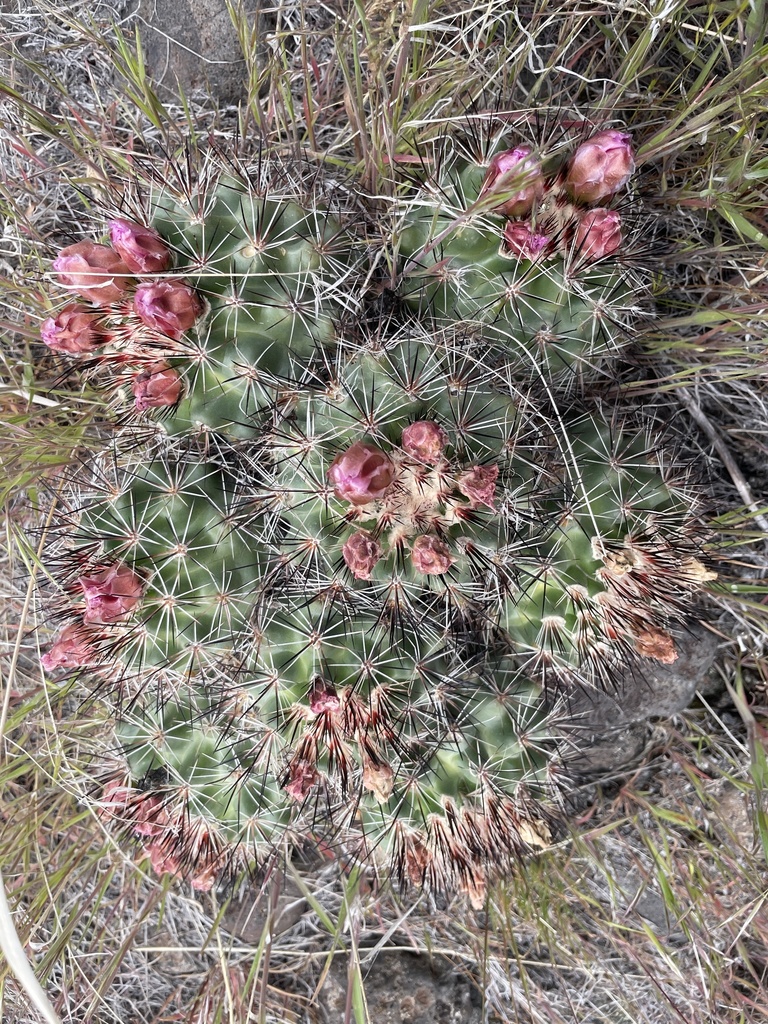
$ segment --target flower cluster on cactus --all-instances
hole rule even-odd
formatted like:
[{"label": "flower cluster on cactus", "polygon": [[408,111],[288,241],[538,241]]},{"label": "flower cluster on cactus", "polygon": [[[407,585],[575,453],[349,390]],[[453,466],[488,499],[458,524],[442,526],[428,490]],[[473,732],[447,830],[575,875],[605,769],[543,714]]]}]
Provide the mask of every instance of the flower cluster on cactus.
[{"label": "flower cluster on cactus", "polygon": [[102,349],[99,368],[112,357],[130,365],[131,383],[137,411],[176,405],[181,397],[182,387],[179,374],[162,360],[151,361],[151,356],[131,358],[132,351],[119,355],[108,350],[115,338],[114,313],[135,321],[142,347],[149,352],[154,344],[158,352],[171,341],[178,341],[196,322],[205,310],[200,296],[184,280],[172,279],[144,280],[149,275],[158,275],[170,269],[172,258],[170,249],[154,229],[119,218],[108,222],[112,247],[84,240],[64,248],[53,262],[52,267],[61,285],[92,304],[90,308],[71,302],[55,316],[44,320],[40,338],[53,350],[70,354],[93,354]]},{"label": "flower cluster on cactus", "polygon": [[[59,282],[92,305],[69,305],[42,326],[45,343],[133,401],[134,416],[158,423],[151,443],[126,420],[107,449],[73,475],[69,503],[52,532],[51,570],[62,631],[42,658],[45,670],[87,668],[116,699],[115,758],[100,768],[102,814],[139,843],[156,871],[181,875],[202,890],[310,838],[403,883],[464,892],[479,905],[491,877],[552,840],[553,802],[569,772],[557,743],[573,688],[606,686],[631,663],[675,660],[675,629],[709,579],[694,489],[657,438],[601,416],[588,402],[586,368],[619,348],[618,324],[632,320],[633,282],[616,257],[623,248],[619,213],[609,205],[632,173],[629,137],[608,130],[595,135],[558,166],[527,144],[499,144],[483,165],[449,147],[433,172],[401,184],[391,251],[373,262],[352,226],[365,198],[348,188],[345,201],[267,161],[248,169],[206,162],[198,181],[174,184],[174,171],[131,184],[130,192],[145,215],[109,221],[110,247],[87,241],[69,246],[53,262]],[[370,263],[396,266],[400,305],[393,316],[375,319]]]},{"label": "flower cluster on cactus", "polygon": [[628,268],[619,262],[623,247],[621,213],[609,206],[626,187],[635,165],[630,135],[610,130],[599,132],[580,144],[565,164],[537,154],[529,144],[494,151],[485,170],[458,149],[444,144],[440,154],[431,161],[398,224],[398,243],[402,266],[401,289],[411,307],[440,327],[462,324],[497,339],[506,351],[516,352],[520,371],[534,378],[544,375],[558,384],[587,379],[618,351],[638,312],[635,300],[636,285]]},{"label": "flower cluster on cactus", "polygon": [[106,221],[110,245],[84,240],[62,249],[51,265],[59,285],[92,305],[70,304],[42,324],[41,338],[52,350],[85,355],[93,383],[108,390],[134,392],[134,411],[156,419],[167,434],[181,436],[215,433],[233,438],[254,436],[259,411],[277,402],[283,392],[312,378],[316,362],[322,364],[325,348],[336,343],[340,323],[360,312],[367,255],[351,227],[351,212],[342,211],[331,190],[321,191],[316,179],[303,190],[277,161],[253,170],[210,164],[194,190],[187,180],[148,182],[140,204],[145,223],[122,216]]}]

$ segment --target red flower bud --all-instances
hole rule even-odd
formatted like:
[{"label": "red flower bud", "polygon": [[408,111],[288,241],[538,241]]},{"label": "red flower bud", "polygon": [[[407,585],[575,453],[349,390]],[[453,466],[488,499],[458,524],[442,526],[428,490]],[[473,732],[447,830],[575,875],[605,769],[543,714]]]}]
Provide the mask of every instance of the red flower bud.
[{"label": "red flower bud", "polygon": [[402,433],[402,446],[405,452],[413,458],[430,465],[436,464],[442,457],[448,441],[448,436],[445,430],[438,424],[432,421],[416,421],[405,428]]},{"label": "red flower bud", "polygon": [[531,157],[532,148],[524,145],[496,154],[492,159],[480,191],[480,197],[493,193],[506,193],[519,182],[524,183],[522,188],[514,192],[494,210],[507,216],[516,217],[527,215],[543,192],[544,180],[540,163],[536,159]]},{"label": "red flower bud", "polygon": [[567,168],[566,183],[575,200],[590,203],[597,203],[612,196],[626,184],[634,170],[635,164],[630,135],[614,130],[607,130],[598,133],[578,147]]},{"label": "red flower bud", "polygon": [[446,572],[454,561],[447,544],[435,536],[425,534],[416,538],[412,547],[411,556],[414,567],[423,574],[440,575]]},{"label": "red flower bud", "polygon": [[342,554],[346,564],[356,578],[365,580],[370,579],[374,568],[382,555],[382,548],[378,541],[367,531],[359,531],[348,538],[342,548]]},{"label": "red flower bud", "polygon": [[131,285],[130,270],[117,252],[108,246],[97,244],[87,239],[64,248],[53,262],[52,266],[62,284],[82,297],[97,304],[106,305],[118,301]]},{"label": "red flower bud", "polygon": [[457,477],[457,487],[463,495],[470,499],[473,506],[480,504],[485,505],[494,511],[495,488],[499,470],[497,465],[487,466],[474,466]]},{"label": "red flower bud", "polygon": [[50,649],[41,658],[41,663],[45,671],[49,672],[56,668],[76,668],[86,666],[92,663],[98,658],[92,643],[95,634],[78,622],[65,627]]},{"label": "red flower bud", "polygon": [[136,273],[159,273],[169,268],[171,260],[171,255],[163,239],[155,229],[147,227],[122,219],[113,219],[108,225],[112,245],[129,268]]},{"label": "red flower bud", "polygon": [[144,411],[148,409],[174,406],[178,401],[182,392],[182,382],[178,372],[164,363],[158,362],[149,367],[143,372],[134,377],[132,384],[132,390],[135,397],[135,408],[139,411]]},{"label": "red flower bud", "polygon": [[143,582],[127,565],[115,564],[96,570],[89,574],[80,578],[78,582],[84,593],[86,607],[84,615],[84,623],[113,623],[126,619],[141,598],[143,591]]},{"label": "red flower bud", "polygon": [[141,285],[137,288],[134,298],[134,309],[143,322],[151,328],[177,341],[185,331],[192,327],[203,311],[203,303],[195,291],[184,282],[173,280],[162,280]]},{"label": "red flower bud", "polygon": [[356,441],[351,447],[337,455],[328,470],[328,477],[338,497],[356,505],[362,505],[382,497],[392,484],[395,474],[395,467],[387,455],[382,451],[372,445]]},{"label": "red flower bud", "polygon": [[535,259],[550,243],[549,236],[534,233],[528,224],[521,222],[509,222],[506,226],[503,237],[506,245],[510,252],[521,258],[531,260]]},{"label": "red flower bud", "polygon": [[75,354],[94,351],[98,347],[106,342],[96,331],[97,315],[76,304],[69,304],[54,317],[46,319],[41,326],[41,339],[51,350]]},{"label": "red flower bud", "polygon": [[575,244],[576,252],[579,258],[584,261],[595,261],[616,252],[620,248],[622,240],[620,215],[616,211],[598,208],[586,212],[582,217],[576,233]]}]

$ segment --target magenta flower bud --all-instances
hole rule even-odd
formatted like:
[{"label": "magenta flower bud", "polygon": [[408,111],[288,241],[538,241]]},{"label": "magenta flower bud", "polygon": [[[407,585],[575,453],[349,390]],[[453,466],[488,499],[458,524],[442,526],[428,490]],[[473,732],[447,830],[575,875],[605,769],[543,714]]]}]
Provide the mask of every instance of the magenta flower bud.
[{"label": "magenta flower bud", "polygon": [[598,133],[578,147],[568,166],[565,182],[575,200],[592,204],[610,198],[626,184],[635,168],[634,154],[630,135],[614,130],[607,130]]},{"label": "magenta flower bud", "polygon": [[620,248],[622,240],[620,215],[616,211],[598,208],[586,212],[582,217],[577,230],[575,240],[576,253],[581,260],[591,262],[612,254]]},{"label": "magenta flower bud", "polygon": [[346,564],[356,578],[365,580],[370,579],[374,568],[381,557],[383,552],[380,544],[368,531],[359,531],[348,538],[342,548],[342,554]]},{"label": "magenta flower bud", "polygon": [[98,334],[96,329],[97,315],[76,304],[69,304],[54,317],[46,319],[41,326],[41,339],[51,350],[73,354],[91,352],[104,343],[105,339]]},{"label": "magenta flower bud", "polygon": [[510,252],[523,259],[534,260],[550,244],[550,237],[545,235],[534,233],[527,223],[513,221],[507,224],[503,236],[506,246]]},{"label": "magenta flower bud", "polygon": [[475,466],[459,475],[457,482],[458,489],[465,497],[469,498],[472,505],[485,505],[494,511],[495,489],[499,470],[497,465],[487,466]]},{"label": "magenta flower bud", "polygon": [[97,658],[92,642],[95,633],[78,623],[65,627],[50,649],[41,658],[41,663],[45,671],[49,672],[56,668],[77,668],[86,666],[94,662]]},{"label": "magenta flower bud", "polygon": [[388,456],[381,450],[372,445],[356,441],[352,446],[336,456],[328,470],[328,477],[338,498],[356,505],[363,505],[384,496],[394,480],[395,468]]},{"label": "magenta flower bud", "polygon": [[106,305],[118,301],[125,293],[132,283],[129,268],[113,248],[85,240],[64,248],[52,264],[61,284],[86,299],[97,304]]},{"label": "magenta flower bud", "polygon": [[432,421],[416,421],[408,426],[403,430],[401,443],[404,450],[408,455],[417,460],[430,465],[436,464],[442,457],[448,442],[448,436],[445,430],[438,424]]},{"label": "magenta flower bud", "polygon": [[168,269],[171,261],[171,254],[164,241],[156,230],[122,219],[113,219],[108,224],[112,246],[116,250],[130,270],[136,273],[159,273]]},{"label": "magenta flower bud", "polygon": [[175,340],[179,339],[185,331],[192,327],[203,311],[203,303],[195,291],[184,282],[173,280],[163,280],[143,284],[138,287],[134,296],[134,309],[143,322],[150,328]]},{"label": "magenta flower bud", "polygon": [[446,543],[435,536],[426,534],[416,538],[412,545],[411,556],[414,567],[423,574],[440,575],[446,572],[450,567],[454,560]]},{"label": "magenta flower bud", "polygon": [[140,412],[152,408],[172,407],[177,403],[183,390],[180,376],[178,372],[163,362],[158,362],[150,366],[143,372],[134,377],[131,385],[135,400],[135,408]]},{"label": "magenta flower bud", "polygon": [[532,148],[524,145],[496,154],[492,159],[479,193],[480,197],[490,194],[507,192],[519,181],[524,183],[524,187],[513,193],[497,207],[495,211],[511,217],[525,216],[530,212],[535,202],[541,197],[544,187],[544,179],[539,161],[531,156]]},{"label": "magenta flower bud", "polygon": [[111,623],[121,621],[128,617],[143,595],[143,581],[125,564],[113,564],[94,571],[80,578],[79,583],[85,598],[84,623]]}]

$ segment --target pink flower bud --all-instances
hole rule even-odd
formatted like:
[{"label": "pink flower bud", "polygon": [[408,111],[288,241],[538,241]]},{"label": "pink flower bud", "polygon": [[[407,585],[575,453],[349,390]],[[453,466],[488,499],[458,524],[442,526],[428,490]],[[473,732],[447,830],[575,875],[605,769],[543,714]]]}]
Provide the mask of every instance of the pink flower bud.
[{"label": "pink flower bud", "polygon": [[166,832],[169,821],[169,816],[160,797],[152,794],[143,794],[134,803],[131,809],[132,824],[134,835],[152,838],[162,835]]},{"label": "pink flower bud", "polygon": [[185,331],[192,327],[203,311],[203,304],[196,292],[184,282],[172,280],[143,283],[137,288],[134,298],[134,309],[143,322],[152,329],[177,341]]},{"label": "pink flower bud", "polygon": [[97,809],[100,816],[107,819],[120,817],[125,814],[134,792],[130,786],[126,786],[122,780],[113,779],[104,786],[101,797],[97,804]]},{"label": "pink flower bud", "polygon": [[622,240],[620,215],[616,211],[598,208],[586,212],[582,217],[577,230],[575,240],[575,249],[580,260],[592,262],[607,256],[615,252],[620,248]]},{"label": "pink flower bud", "polygon": [[487,466],[475,466],[459,475],[457,479],[457,486],[461,493],[469,499],[473,506],[480,504],[485,505],[495,511],[494,503],[496,482],[499,470],[497,465]]},{"label": "pink flower bud", "polygon": [[113,623],[126,619],[141,598],[143,591],[143,582],[127,565],[117,563],[96,570],[89,574],[80,578],[78,582],[84,593],[86,607],[84,617],[85,623]]},{"label": "pink flower bud", "polygon": [[136,273],[159,273],[169,268],[171,260],[171,255],[164,241],[156,230],[122,219],[113,219],[108,224],[112,245],[129,268]]},{"label": "pink flower bud", "polygon": [[387,455],[381,450],[372,445],[356,441],[352,446],[336,456],[328,470],[328,477],[338,497],[356,505],[363,505],[382,497],[390,487],[395,477],[395,467]]},{"label": "pink flower bud", "polygon": [[315,714],[320,714],[324,712],[338,712],[341,706],[341,703],[334,686],[318,675],[313,682],[308,695],[310,710]]},{"label": "pink flower bud", "polygon": [[531,227],[527,223],[511,221],[507,224],[503,236],[506,245],[510,252],[521,258],[531,260],[535,259],[550,243],[549,236],[532,232]]},{"label": "pink flower bud", "polygon": [[106,305],[118,301],[131,286],[130,270],[117,252],[108,246],[97,244],[87,239],[64,248],[53,262],[52,266],[62,284],[82,297],[97,304]]},{"label": "pink flower bud", "polygon": [[65,627],[50,649],[41,658],[41,663],[45,671],[49,672],[56,668],[76,668],[86,666],[98,659],[93,646],[94,632],[86,628],[80,622]]},{"label": "pink flower bud", "polygon": [[174,406],[178,401],[182,392],[182,382],[178,372],[164,363],[159,362],[152,365],[132,379],[132,390],[135,397],[135,408],[139,411],[144,411],[148,409]]},{"label": "pink flower bud", "polygon": [[283,788],[289,797],[297,802],[302,802],[319,779],[319,774],[312,762],[302,759],[291,762],[289,779]]},{"label": "pink flower bud", "polygon": [[436,464],[442,457],[449,439],[445,430],[434,421],[416,421],[405,428],[402,433],[402,446],[405,452],[414,459],[430,465]]},{"label": "pink flower bud", "polygon": [[178,856],[165,850],[162,842],[154,842],[145,848],[145,853],[149,855],[152,868],[156,874],[161,875],[168,873],[172,875],[179,875],[181,872],[181,862]]},{"label": "pink flower bud", "polygon": [[76,304],[69,304],[54,317],[46,319],[41,326],[41,339],[51,350],[75,354],[94,351],[98,347],[106,342],[96,331],[97,315]]},{"label": "pink flower bud", "polygon": [[346,564],[356,578],[365,580],[370,579],[374,568],[382,555],[382,548],[378,541],[367,531],[359,531],[348,538],[342,548],[342,554]]},{"label": "pink flower bud", "polygon": [[524,182],[524,187],[513,193],[497,207],[496,211],[511,217],[523,216],[529,214],[535,202],[542,195],[544,187],[544,179],[539,161],[531,157],[532,148],[524,145],[496,154],[492,159],[480,191],[480,197],[493,193],[506,193],[519,182]]},{"label": "pink flower bud", "polygon": [[446,572],[454,561],[447,544],[435,536],[425,534],[416,538],[412,545],[411,556],[414,567],[423,574],[440,575]]},{"label": "pink flower bud", "polygon": [[626,184],[634,170],[635,164],[630,135],[614,130],[607,130],[598,133],[578,147],[569,164],[565,181],[574,199],[588,203],[597,203],[612,196]]}]

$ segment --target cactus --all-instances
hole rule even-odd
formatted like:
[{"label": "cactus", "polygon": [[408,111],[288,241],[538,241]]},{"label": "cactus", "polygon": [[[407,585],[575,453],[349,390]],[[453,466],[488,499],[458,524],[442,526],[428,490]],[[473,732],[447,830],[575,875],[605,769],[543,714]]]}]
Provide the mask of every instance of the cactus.
[{"label": "cactus", "polygon": [[[90,469],[73,475],[69,511],[60,518],[50,562],[63,629],[42,660],[46,670],[88,668],[116,700],[115,761],[102,770],[101,810],[140,842],[156,871],[185,875],[201,890],[306,838],[408,884],[465,891],[479,903],[490,875],[551,838],[559,779],[568,773],[556,750],[562,712],[572,688],[608,686],[630,664],[676,658],[673,630],[711,574],[702,561],[699,513],[685,478],[657,440],[569,402],[567,415],[557,406],[557,386],[588,376],[614,348],[635,313],[636,284],[621,263],[621,217],[610,205],[634,169],[627,135],[607,130],[580,145],[566,165],[544,167],[530,147],[493,144],[483,166],[447,143],[434,170],[395,209],[400,308],[376,321],[366,294],[366,255],[350,227],[353,196],[336,194],[266,158],[249,170],[212,154],[196,183],[176,169],[138,179],[111,198],[110,245],[85,240],[64,248],[52,265],[60,284],[92,304],[70,303],[43,324],[43,341],[122,394],[131,389],[135,412]],[[137,422],[157,423],[151,446]]]},{"label": "cactus", "polygon": [[484,156],[467,153],[472,148],[452,138],[438,142],[419,179],[412,180],[403,200],[395,206],[395,247],[398,255],[399,293],[416,313],[441,329],[459,324],[501,347],[507,357],[514,358],[518,374],[562,386],[595,378],[604,363],[620,349],[639,312],[637,299],[642,289],[625,262],[620,213],[600,206],[590,210],[586,204],[607,203],[625,186],[635,165],[628,136],[608,130],[581,144],[565,166],[556,154],[541,161],[527,145],[504,150],[503,139],[492,139]]},{"label": "cactus", "polygon": [[202,452],[193,440],[143,463],[135,454],[102,460],[91,493],[79,493],[60,528],[62,609],[71,621],[44,659],[45,667],[88,665],[120,696],[117,738],[124,760],[109,770],[103,808],[142,841],[156,868],[187,874],[200,889],[249,862],[263,863],[293,838],[307,836],[408,883],[460,889],[480,901],[487,877],[528,848],[546,844],[553,822],[541,799],[550,793],[560,691],[576,685],[602,685],[633,658],[674,659],[673,625],[710,574],[699,559],[696,515],[684,485],[655,445],[582,412],[562,423],[514,384],[511,366],[493,365],[487,344],[410,330],[385,342],[346,343],[325,366],[326,386],[295,390],[265,417],[262,436],[236,448]]},{"label": "cactus", "polygon": [[192,187],[172,165],[144,182],[133,182],[133,196],[112,195],[111,202],[137,207],[128,220],[123,209],[109,221],[110,246],[85,240],[64,248],[52,265],[61,285],[93,304],[91,308],[71,303],[43,323],[42,338],[51,348],[71,354],[86,353],[96,383],[133,392],[135,410],[160,421],[169,435],[218,432],[230,438],[247,438],[259,433],[259,411],[278,401],[282,393],[312,379],[312,365],[336,343],[339,323],[360,309],[365,251],[348,226],[351,218],[339,191],[333,192],[265,158],[253,171],[209,160],[203,178]]}]

